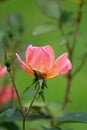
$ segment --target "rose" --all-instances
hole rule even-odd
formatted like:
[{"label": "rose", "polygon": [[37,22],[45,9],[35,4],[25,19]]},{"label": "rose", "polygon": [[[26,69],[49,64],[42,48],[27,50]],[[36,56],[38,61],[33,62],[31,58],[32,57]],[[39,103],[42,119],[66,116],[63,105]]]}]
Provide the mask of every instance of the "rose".
[{"label": "rose", "polygon": [[35,72],[39,72],[40,76],[43,78],[53,78],[61,74],[64,74],[65,73],[72,68],[72,67],[71,63],[67,57],[68,57],[68,53],[63,53],[60,57],[55,60],[55,57],[54,52],[51,46],[49,45],[42,47],[41,46],[39,47],[34,46],[30,45],[27,48],[25,55],[25,57],[26,61],[24,63],[18,54],[16,53],[17,58],[22,68],[30,75],[34,76],[34,72],[37,71]]},{"label": "rose", "polygon": [[0,77],[4,77],[2,76],[6,73],[7,69],[6,67],[2,67],[1,63],[0,66]]},{"label": "rose", "polygon": [[6,103],[12,100],[12,99],[16,99],[17,97],[15,90],[11,87],[11,86],[7,85],[1,88],[0,89],[0,106],[1,106]]}]

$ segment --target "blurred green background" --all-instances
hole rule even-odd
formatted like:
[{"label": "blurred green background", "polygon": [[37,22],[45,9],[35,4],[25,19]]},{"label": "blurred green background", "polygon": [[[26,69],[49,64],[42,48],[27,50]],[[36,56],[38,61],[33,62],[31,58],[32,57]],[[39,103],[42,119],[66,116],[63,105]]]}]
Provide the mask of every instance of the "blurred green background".
[{"label": "blurred green background", "polygon": [[[34,0],[24,0],[26,1],[20,0],[4,0],[0,1],[0,27],[1,29],[3,19],[8,15],[15,13],[17,13],[21,15],[23,19],[24,25],[24,31],[25,29],[24,36],[24,43],[26,48],[28,44],[39,45],[45,45],[50,44],[53,48],[57,57],[64,52],[66,52],[67,51],[65,46],[59,44],[61,40],[61,37],[59,32],[57,31],[50,33],[45,34],[37,36],[32,36],[32,31],[37,25],[42,24],[49,21],[49,22],[53,21],[51,19],[45,16],[41,13]],[[87,111],[87,63],[86,63],[81,71],[76,76],[73,80],[72,83],[72,87],[70,93],[70,98],[72,99],[72,103],[69,103],[67,106],[68,111],[71,112],[83,111]],[[49,102],[57,102],[61,105],[63,101],[67,83],[66,79],[63,75],[56,78],[47,80],[48,88],[46,91],[46,101]],[[83,54],[84,50],[85,48],[86,50],[87,36],[87,6],[85,5],[83,9],[83,19],[80,26],[81,34],[81,38],[80,36],[77,43],[76,50],[74,56],[74,61],[76,67],[79,63],[79,58],[81,57],[80,53]],[[23,91],[26,86],[30,84],[33,78],[29,76],[22,70],[21,70],[17,72],[16,77],[16,83],[20,91]],[[63,4],[63,7],[66,9],[76,12],[78,7],[77,4],[74,3],[66,0]],[[74,124],[71,126],[75,129],[73,130],[85,130],[87,129],[87,125],[85,124]],[[25,52],[25,47],[24,50]]]}]

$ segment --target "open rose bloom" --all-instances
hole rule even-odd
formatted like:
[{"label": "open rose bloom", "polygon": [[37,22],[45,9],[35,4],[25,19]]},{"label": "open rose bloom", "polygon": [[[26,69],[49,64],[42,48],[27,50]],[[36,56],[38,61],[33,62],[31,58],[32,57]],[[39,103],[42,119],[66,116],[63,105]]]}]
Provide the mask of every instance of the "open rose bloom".
[{"label": "open rose bloom", "polygon": [[0,78],[3,77],[7,70],[7,68],[6,67],[2,67],[1,63],[0,65]]},{"label": "open rose bloom", "polygon": [[30,45],[27,48],[25,55],[25,62],[23,62],[19,55],[16,52],[16,55],[21,66],[28,74],[34,76],[34,71],[35,71],[39,72],[42,78],[53,78],[61,74],[64,74],[65,73],[72,68],[72,67],[71,63],[67,57],[68,57],[68,54],[66,53],[64,53],[59,57],[55,60],[55,55],[53,50],[51,46],[49,45],[42,47],[38,47]]}]

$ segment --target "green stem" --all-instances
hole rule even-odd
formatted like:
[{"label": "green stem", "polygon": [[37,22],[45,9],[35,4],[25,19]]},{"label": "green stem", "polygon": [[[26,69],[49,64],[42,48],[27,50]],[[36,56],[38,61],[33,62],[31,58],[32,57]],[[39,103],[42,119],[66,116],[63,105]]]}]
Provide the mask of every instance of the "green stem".
[{"label": "green stem", "polygon": [[24,116],[23,121],[23,130],[25,130],[25,125],[26,121],[25,123],[26,120]]},{"label": "green stem", "polygon": [[69,101],[69,96],[71,85],[71,79],[72,79],[71,75],[71,71],[70,70],[67,76],[68,80],[67,82],[67,86],[64,99],[62,107],[62,110],[65,110],[66,106]]},{"label": "green stem", "polygon": [[16,92],[19,104],[22,114],[23,112],[23,108],[21,103],[19,94],[15,84],[13,76],[11,71],[9,71],[9,74],[14,88]]},{"label": "green stem", "polygon": [[11,70],[9,72],[8,70],[12,83],[17,95],[18,101],[20,107],[20,111],[18,112],[20,112],[23,119],[23,130],[25,130],[25,118],[23,109],[20,98],[18,91],[15,84],[13,76]]},{"label": "green stem", "polygon": [[34,102],[35,101],[40,89],[40,87],[39,85],[36,89],[36,90],[33,97],[28,110],[25,116],[26,118],[27,116],[27,114],[28,116],[32,108],[32,106]]}]

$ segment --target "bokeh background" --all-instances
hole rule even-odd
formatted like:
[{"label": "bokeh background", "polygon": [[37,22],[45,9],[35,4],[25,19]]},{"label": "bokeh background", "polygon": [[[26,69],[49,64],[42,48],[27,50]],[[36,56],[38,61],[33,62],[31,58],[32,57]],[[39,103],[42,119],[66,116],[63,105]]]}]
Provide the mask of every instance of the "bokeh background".
[{"label": "bokeh background", "polygon": [[[56,22],[51,19],[43,15],[37,6],[34,0],[24,0],[26,1],[20,0],[1,0],[0,3],[0,28],[2,27],[2,23],[4,18],[9,15],[18,13],[22,17],[24,24],[24,33],[23,37],[24,47],[23,52],[25,52],[26,48],[29,44],[35,45],[39,45],[41,46],[50,44],[53,48],[55,52],[56,57],[60,56],[62,53],[67,52],[66,48],[65,46],[60,44],[61,40],[61,36],[59,32],[60,31],[57,31],[40,35],[38,36],[33,36],[32,33],[33,30],[37,25],[42,24],[49,21],[50,22]],[[83,68],[76,76],[72,81],[72,87],[70,93],[70,97],[72,100],[72,102],[67,105],[67,108],[68,112],[82,112],[87,111],[87,63],[86,63]],[[46,101],[49,102],[56,102],[60,105],[61,105],[64,99],[65,90],[66,90],[67,81],[65,77],[63,75],[56,78],[47,80],[48,89],[46,91]],[[79,62],[81,56],[80,53],[82,54],[86,48],[87,38],[87,6],[85,5],[83,9],[83,19],[80,26],[81,33],[81,37],[79,37],[76,47],[76,50],[74,56],[74,63],[76,66],[80,63]],[[29,76],[21,69],[16,72],[15,81],[19,90],[22,92],[27,85],[31,84],[31,82],[33,78]],[[63,7],[74,12],[76,12],[78,8],[77,4],[74,3],[70,1],[66,0],[67,1],[63,2]],[[74,129],[75,130],[85,130],[87,129],[87,125],[85,124],[71,124]],[[18,63],[19,69],[20,67]]]}]

